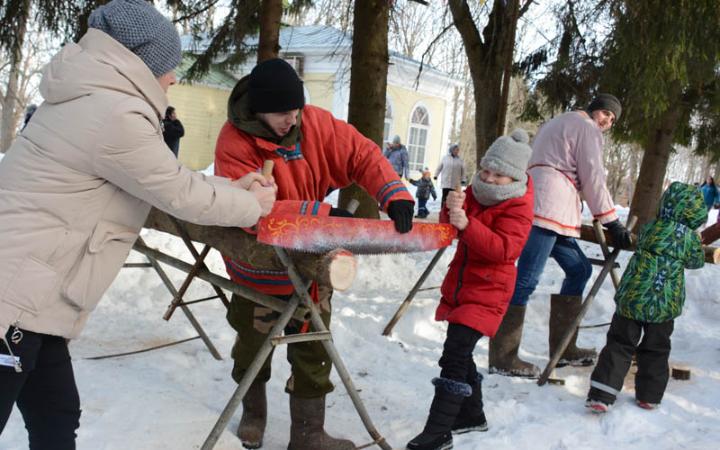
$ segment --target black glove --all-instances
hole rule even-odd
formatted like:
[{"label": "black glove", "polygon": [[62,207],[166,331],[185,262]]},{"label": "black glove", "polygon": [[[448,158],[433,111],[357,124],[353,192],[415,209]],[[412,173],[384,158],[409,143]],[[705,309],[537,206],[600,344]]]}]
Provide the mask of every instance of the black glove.
[{"label": "black glove", "polygon": [[632,234],[627,230],[625,226],[620,223],[619,219],[608,223],[604,225],[606,227],[612,238],[614,245],[619,247],[623,249],[628,249],[632,247]]},{"label": "black glove", "polygon": [[338,217],[343,217],[350,218],[355,217],[350,212],[344,209],[340,208],[331,207],[330,211],[329,216]]},{"label": "black glove", "polygon": [[414,213],[414,203],[409,200],[397,200],[390,202],[387,210],[389,217],[394,221],[395,229],[400,233],[408,233],[412,228],[412,220]]}]

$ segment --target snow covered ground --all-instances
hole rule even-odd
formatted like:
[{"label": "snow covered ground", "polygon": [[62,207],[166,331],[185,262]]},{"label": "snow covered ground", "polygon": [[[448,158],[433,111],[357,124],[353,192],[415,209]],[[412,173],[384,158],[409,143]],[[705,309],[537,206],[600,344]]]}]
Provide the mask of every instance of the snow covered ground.
[{"label": "snow covered ground", "polygon": [[[106,294],[81,337],[70,344],[83,407],[77,448],[94,450],[199,449],[234,389],[229,354],[235,335],[224,319],[225,308],[217,301],[191,307],[226,359],[216,362],[199,340],[147,353],[92,361],[88,357],[131,351],[196,335],[180,311],[167,323],[160,318],[171,298],[155,273],[145,269],[124,269]],[[670,381],[661,409],[649,412],[635,406],[632,390],[624,390],[611,412],[604,416],[590,415],[583,406],[591,369],[558,369],[557,375],[566,379],[566,385],[537,387],[536,382],[486,374],[488,339],[482,339],[475,350],[475,360],[485,377],[483,391],[490,430],[485,433],[469,433],[455,438],[456,450],[484,449],[704,449],[717,448],[720,435],[720,267],[708,266],[700,270],[687,272],[687,301],[684,313],[676,322],[671,361],[687,365],[693,371],[690,381]],[[332,330],[336,345],[378,430],[394,446],[400,448],[423,427],[433,391],[430,379],[439,373],[438,363],[446,325],[432,320],[438,297],[437,290],[420,292],[390,338],[380,336],[383,328],[432,257],[432,253],[360,256],[358,276],[350,290],[335,295]],[[551,260],[530,303],[520,355],[542,367],[547,363],[547,326],[550,294],[559,291],[563,273]],[[264,450],[286,449],[289,433],[287,395],[282,391],[289,372],[283,346],[274,355],[274,374],[269,386],[269,420]],[[335,435],[351,438],[358,444],[371,441],[334,371],[335,391],[329,395],[327,429]],[[584,321],[585,325],[608,322],[613,312],[612,285],[608,279]],[[19,412],[15,410],[0,440],[0,449],[27,449],[26,435]],[[157,232],[143,232],[149,245],[190,260],[180,240]],[[579,344],[601,348],[605,340],[606,327],[582,330]],[[220,450],[242,449],[233,434],[240,418],[239,410],[216,447]],[[424,286],[439,286],[454,251],[448,251]],[[191,286],[189,299],[211,295],[211,288],[200,280]],[[218,254],[211,254],[210,269],[225,274]],[[600,257],[598,246],[582,244],[588,256]],[[184,274],[167,268],[178,287]],[[431,210],[437,211],[439,202],[430,202]],[[623,253],[621,261],[624,267],[629,255]],[[130,260],[142,260],[134,252]]]}]

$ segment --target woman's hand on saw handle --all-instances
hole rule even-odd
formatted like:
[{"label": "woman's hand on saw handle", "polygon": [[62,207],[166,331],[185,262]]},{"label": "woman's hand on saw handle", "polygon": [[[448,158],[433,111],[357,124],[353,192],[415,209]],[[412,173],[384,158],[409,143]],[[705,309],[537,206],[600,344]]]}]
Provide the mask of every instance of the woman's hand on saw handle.
[{"label": "woman's hand on saw handle", "polygon": [[253,194],[260,205],[261,209],[261,216],[265,216],[269,214],[273,207],[276,197],[277,186],[274,184],[268,187],[264,186],[259,183],[253,183],[250,187],[249,191]]},{"label": "woman's hand on saw handle", "polygon": [[239,179],[232,182],[232,184],[240,188],[247,190],[253,194],[260,205],[261,209],[261,216],[266,216],[271,211],[276,198],[278,188],[274,181],[272,174],[273,162],[268,159],[265,164],[261,173],[252,172],[247,174]]}]

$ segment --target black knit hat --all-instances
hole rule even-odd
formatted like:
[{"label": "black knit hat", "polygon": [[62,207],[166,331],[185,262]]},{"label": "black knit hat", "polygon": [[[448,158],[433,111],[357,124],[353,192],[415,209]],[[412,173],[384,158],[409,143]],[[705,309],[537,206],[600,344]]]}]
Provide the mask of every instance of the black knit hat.
[{"label": "black knit hat", "polygon": [[249,78],[249,107],[252,112],[258,113],[284,112],[302,108],[305,104],[303,83],[292,66],[282,59],[271,59],[258,64],[251,72]]},{"label": "black knit hat", "polygon": [[620,101],[614,96],[610,94],[601,93],[596,96],[587,107],[587,111],[591,113],[596,110],[606,110],[612,112],[615,116],[615,121],[617,122],[621,115],[622,111],[622,107]]}]

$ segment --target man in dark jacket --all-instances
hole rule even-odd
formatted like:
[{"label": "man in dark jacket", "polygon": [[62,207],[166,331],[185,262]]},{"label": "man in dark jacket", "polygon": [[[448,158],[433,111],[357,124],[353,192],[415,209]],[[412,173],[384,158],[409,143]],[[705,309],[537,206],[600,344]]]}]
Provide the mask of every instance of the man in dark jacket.
[{"label": "man in dark jacket", "polygon": [[163,123],[163,137],[165,142],[177,158],[179,150],[179,139],[184,136],[184,128],[182,124],[178,119],[174,107],[168,105]]}]

